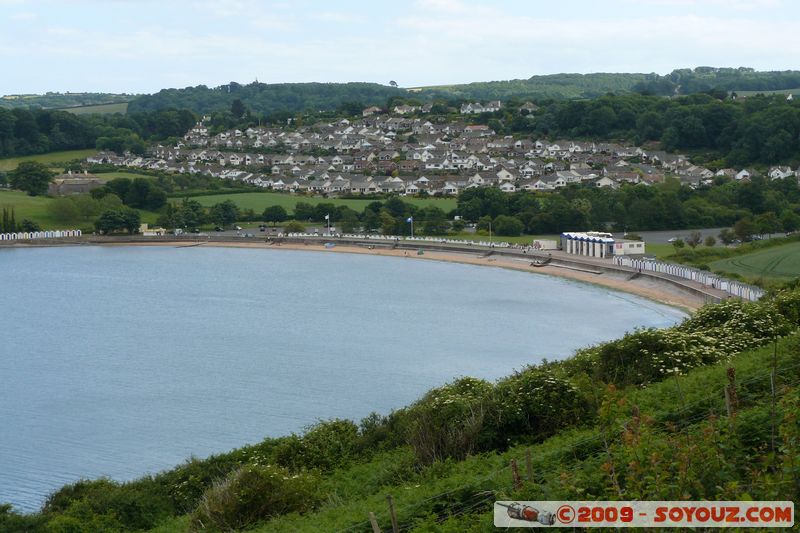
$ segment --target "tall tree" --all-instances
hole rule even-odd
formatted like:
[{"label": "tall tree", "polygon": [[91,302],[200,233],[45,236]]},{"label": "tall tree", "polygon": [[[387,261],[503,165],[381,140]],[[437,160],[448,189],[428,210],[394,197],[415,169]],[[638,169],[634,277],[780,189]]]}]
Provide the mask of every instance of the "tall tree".
[{"label": "tall tree", "polygon": [[275,225],[288,219],[288,214],[282,206],[278,205],[268,206],[263,212],[262,215],[262,220],[267,223],[271,222]]},{"label": "tall tree", "polygon": [[54,175],[47,166],[37,161],[24,161],[18,165],[16,169],[10,173],[10,183],[13,188],[24,191],[31,196],[42,195],[47,192],[48,186]]}]

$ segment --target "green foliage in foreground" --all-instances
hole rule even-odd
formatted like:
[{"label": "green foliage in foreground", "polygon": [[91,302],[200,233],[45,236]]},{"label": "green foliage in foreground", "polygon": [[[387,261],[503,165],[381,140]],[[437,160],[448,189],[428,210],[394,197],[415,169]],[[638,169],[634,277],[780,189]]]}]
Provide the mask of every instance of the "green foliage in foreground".
[{"label": "green foliage in foreground", "polygon": [[[388,528],[385,495],[393,494],[401,524],[421,530],[491,531],[491,502],[497,499],[798,499],[800,428],[796,419],[800,402],[800,290],[787,290],[755,304],[733,301],[707,306],[678,326],[664,330],[641,329],[615,341],[582,350],[568,360],[526,368],[495,384],[472,378],[461,378],[431,391],[412,405],[385,416],[373,415],[357,424],[340,420],[319,423],[304,434],[273,439],[203,460],[192,460],[172,470],[121,485],[108,480],[83,481],[64,487],[51,495],[40,514],[24,516],[0,508],[0,529],[10,531],[214,531],[256,527],[256,531],[330,531],[354,526],[365,531],[368,511],[376,512],[383,528]],[[527,449],[533,453],[533,477],[514,490],[508,466],[511,457],[521,461]],[[778,404],[773,415],[770,376],[774,357]],[[726,417],[723,386],[731,386],[734,416]]]}]

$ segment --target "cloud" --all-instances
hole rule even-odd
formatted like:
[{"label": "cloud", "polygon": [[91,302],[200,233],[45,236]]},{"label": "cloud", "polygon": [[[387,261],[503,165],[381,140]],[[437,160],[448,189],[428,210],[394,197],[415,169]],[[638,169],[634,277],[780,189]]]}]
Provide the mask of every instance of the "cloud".
[{"label": "cloud", "polygon": [[644,2],[640,0],[626,0],[630,3],[652,5],[660,7],[694,7],[698,8],[702,7],[721,8],[743,11],[759,10],[777,8],[783,6],[783,0],[648,0]]},{"label": "cloud", "polygon": [[417,0],[415,3],[418,9],[429,11],[436,11],[454,14],[466,13],[469,9],[464,2],[460,0]]},{"label": "cloud", "polygon": [[99,0],[77,0],[68,7],[57,0],[43,0],[26,4],[24,0],[0,0],[0,5],[27,6],[3,11],[5,20],[29,11],[52,24],[10,24],[0,32],[0,55],[14,76],[0,79],[0,92],[30,92],[30,84],[42,84],[37,90],[59,90],[79,79],[86,89],[107,89],[116,82],[115,90],[154,91],[166,86],[217,85],[233,80],[246,82],[256,77],[265,82],[308,81],[396,81],[407,86],[522,78],[541,73],[616,71],[666,73],[675,68],[703,65],[742,66],[771,69],[796,68],[797,48],[788,37],[794,34],[797,7],[778,0],[611,0],[607,3],[563,0],[544,9],[524,0],[412,0],[392,6],[354,2],[320,4],[295,0],[292,4],[251,0],[188,0],[165,3],[155,20],[133,0],[113,0],[117,17],[107,21],[97,15]]},{"label": "cloud", "polygon": [[28,12],[20,12],[9,15],[10,20],[21,22],[22,21],[29,21],[37,19],[38,15],[36,13]]}]

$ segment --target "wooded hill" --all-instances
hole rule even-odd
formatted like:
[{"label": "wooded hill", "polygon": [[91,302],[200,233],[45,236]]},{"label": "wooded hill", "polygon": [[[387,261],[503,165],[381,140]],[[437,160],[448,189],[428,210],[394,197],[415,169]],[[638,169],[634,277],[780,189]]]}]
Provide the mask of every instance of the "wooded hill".
[{"label": "wooded hill", "polygon": [[333,110],[349,102],[358,102],[360,107],[373,105],[384,106],[390,97],[407,95],[405,90],[373,83],[294,83],[268,84],[255,82],[245,85],[232,82],[226,85],[212,88],[202,85],[180,89],[164,89],[152,95],[142,96],[133,100],[129,107],[129,112],[150,111],[169,108],[188,109],[198,113],[206,113],[230,109],[235,100],[239,100],[253,112],[261,114],[271,114],[285,112]]},{"label": "wooded hill", "polygon": [[259,83],[241,84],[233,82],[216,87],[201,86],[163,89],[152,95],[139,95],[96,93],[47,93],[43,95],[8,95],[0,98],[0,107],[53,109],[131,101],[130,112],[170,109],[190,109],[198,114],[228,109],[234,100],[239,99],[253,112],[263,114],[287,112],[334,110],[347,103],[384,106],[390,97],[414,97],[422,101],[445,100],[506,100],[511,99],[532,100],[594,98],[609,93],[619,94],[638,93],[665,96],[694,94],[715,89],[726,91],[769,92],[800,88],[800,71],[756,71],[748,67],[730,68],[699,67],[677,69],[663,76],[655,73],[607,73],[535,75],[527,79],[481,82],[405,89],[374,83],[285,83],[271,84]]},{"label": "wooded hill", "polygon": [[233,82],[213,88],[202,85],[180,89],[164,89],[154,94],[137,97],[130,104],[129,112],[156,110],[169,108],[190,109],[198,114],[229,109],[234,100],[239,99],[253,112],[263,114],[286,112],[334,110],[348,103],[365,107],[371,105],[384,106],[390,97],[413,97],[422,102],[438,100],[534,100],[592,98],[607,94],[644,93],[664,96],[692,94],[717,89],[724,91],[771,91],[800,88],[800,71],[760,72],[750,68],[728,68],[698,67],[694,69],[677,69],[666,75],[635,73],[607,73],[539,75],[526,79],[404,89],[372,83],[295,83],[277,84],[253,83],[244,85]]}]

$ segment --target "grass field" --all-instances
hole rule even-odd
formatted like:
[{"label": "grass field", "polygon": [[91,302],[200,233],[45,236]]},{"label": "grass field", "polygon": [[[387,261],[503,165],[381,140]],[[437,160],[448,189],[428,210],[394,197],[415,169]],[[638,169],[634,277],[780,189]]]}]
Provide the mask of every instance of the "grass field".
[{"label": "grass field", "polygon": [[154,176],[144,174],[140,174],[133,172],[121,172],[118,171],[114,172],[110,172],[98,173],[94,175],[103,181],[107,181],[118,178],[125,178],[133,180],[137,178],[156,179]]},{"label": "grass field", "polygon": [[47,205],[53,200],[43,196],[29,196],[25,193],[18,191],[0,191],[0,209],[5,208],[13,208],[15,212],[15,218],[18,223],[25,219],[30,219],[38,223],[45,229],[67,229],[62,228],[63,224],[58,223],[51,218],[47,211]]},{"label": "grass field", "polygon": [[78,150],[57,152],[53,152],[42,154],[0,159],[0,171],[10,171],[16,169],[19,163],[25,161],[38,161],[49,166],[52,170],[62,171],[66,162],[76,159],[84,159],[98,152],[94,149],[88,149],[84,150]]},{"label": "grass field", "polygon": [[63,108],[62,110],[76,115],[93,114],[112,114],[117,113],[124,114],[127,112],[128,102],[122,102],[120,103],[113,103],[93,105],[77,107]]},{"label": "grass field", "polygon": [[[234,201],[240,209],[252,209],[257,213],[261,213],[267,206],[278,205],[283,207],[291,214],[294,210],[295,205],[299,202],[305,202],[314,205],[321,203],[332,203],[338,206],[345,205],[359,212],[376,199],[331,199],[319,197],[310,197],[268,192],[261,193],[256,192],[252,193],[226,194],[191,197],[205,207],[229,200]],[[437,206],[446,212],[456,208],[456,200],[452,198],[437,199],[433,198],[418,199],[414,198],[404,198],[403,201],[421,207],[432,205]],[[177,203],[181,200],[173,200]]]},{"label": "grass field", "polygon": [[[91,223],[65,224],[53,219],[48,212],[47,206],[54,200],[50,197],[42,196],[28,196],[25,192],[0,190],[0,210],[5,207],[14,209],[16,223],[20,222],[24,219],[29,219],[41,225],[43,229],[69,229],[73,228],[84,229],[91,229]],[[159,215],[153,212],[140,210],[142,223],[154,224]]]},{"label": "grass field", "polygon": [[666,257],[675,253],[675,249],[673,245],[668,243],[646,243],[645,250],[645,254],[649,256],[654,256],[658,259],[664,260]]},{"label": "grass field", "polygon": [[708,266],[714,271],[719,271],[735,273],[747,278],[755,279],[760,278],[768,278],[780,280],[785,280],[800,277],[800,241],[769,248],[748,254],[712,262]]}]

